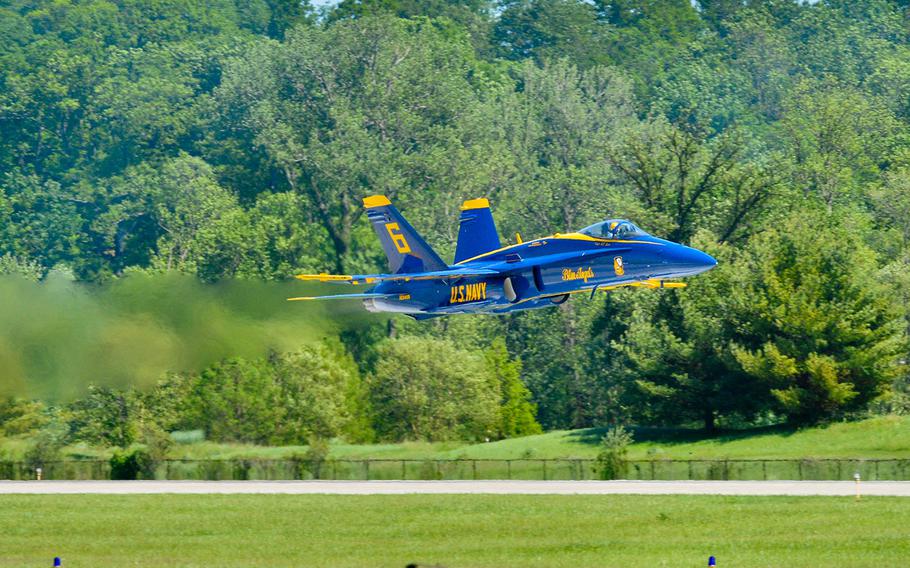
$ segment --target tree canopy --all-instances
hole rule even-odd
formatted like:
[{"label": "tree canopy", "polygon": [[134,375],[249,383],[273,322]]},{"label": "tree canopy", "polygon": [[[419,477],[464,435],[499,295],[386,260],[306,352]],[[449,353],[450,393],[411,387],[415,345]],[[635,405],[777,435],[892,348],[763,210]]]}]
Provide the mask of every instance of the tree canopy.
[{"label": "tree canopy", "polygon": [[502,235],[566,232],[609,217],[628,217],[653,234],[707,248],[721,263],[685,290],[621,291],[543,311],[498,317],[454,318],[417,323],[394,317],[339,331],[326,342],[258,358],[238,355],[164,383],[181,403],[168,408],[162,396],[97,389],[66,412],[38,420],[35,402],[9,401],[0,422],[37,425],[71,420],[71,435],[123,445],[147,432],[147,409],[161,404],[162,429],[201,427],[218,439],[290,444],[312,436],[396,439],[497,438],[560,428],[626,423],[719,427],[789,422],[802,424],[853,416],[907,385],[910,242],[910,87],[908,7],[897,0],[822,1],[636,0],[347,0],[319,9],[298,0],[136,2],[129,0],[0,0],[0,274],[40,281],[53,272],[95,287],[140,272],[182,271],[209,283],[234,278],[279,281],[299,271],[376,271],[383,263],[382,252],[361,212],[360,197],[380,192],[391,197],[443,257],[452,255],[461,200],[488,196]]}]

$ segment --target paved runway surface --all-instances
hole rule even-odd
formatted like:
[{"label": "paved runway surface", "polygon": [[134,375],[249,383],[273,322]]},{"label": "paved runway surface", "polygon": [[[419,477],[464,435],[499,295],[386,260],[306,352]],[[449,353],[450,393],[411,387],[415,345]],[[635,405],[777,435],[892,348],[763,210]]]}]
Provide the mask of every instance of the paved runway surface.
[{"label": "paved runway surface", "polygon": [[[328,494],[351,495],[392,494],[635,494],[661,495],[678,494],[703,495],[779,495],[802,496],[808,495],[855,496],[856,488],[854,481],[514,481],[483,481],[0,481],[0,494],[280,494]],[[892,496],[910,496],[910,482],[862,482],[860,488],[863,495]]]}]

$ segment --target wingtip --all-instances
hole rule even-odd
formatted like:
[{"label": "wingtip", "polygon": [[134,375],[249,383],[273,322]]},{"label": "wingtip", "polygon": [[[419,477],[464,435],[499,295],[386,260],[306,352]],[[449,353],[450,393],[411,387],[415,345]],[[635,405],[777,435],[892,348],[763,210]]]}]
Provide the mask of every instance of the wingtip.
[{"label": "wingtip", "polygon": [[324,273],[318,274],[299,274],[294,276],[294,278],[304,281],[333,282],[345,282],[358,283],[354,279],[352,275],[335,275]]},{"label": "wingtip", "polygon": [[390,200],[386,196],[382,195],[374,195],[363,198],[363,204],[365,208],[368,208],[391,205]]}]

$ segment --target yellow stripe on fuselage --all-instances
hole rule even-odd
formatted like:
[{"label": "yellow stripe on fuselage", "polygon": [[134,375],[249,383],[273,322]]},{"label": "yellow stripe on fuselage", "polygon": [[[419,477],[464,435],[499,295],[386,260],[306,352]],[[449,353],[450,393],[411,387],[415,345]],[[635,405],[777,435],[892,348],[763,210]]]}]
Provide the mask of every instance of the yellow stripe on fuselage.
[{"label": "yellow stripe on fuselage", "polygon": [[593,242],[616,243],[639,244],[648,244],[652,245],[663,246],[663,243],[647,241],[612,239],[605,239],[594,237],[580,233],[558,234],[553,235],[502,247],[461,261],[454,264],[459,265],[476,260],[501,252],[521,246],[528,246],[533,243],[542,241],[555,239],[562,240],[575,240]]}]

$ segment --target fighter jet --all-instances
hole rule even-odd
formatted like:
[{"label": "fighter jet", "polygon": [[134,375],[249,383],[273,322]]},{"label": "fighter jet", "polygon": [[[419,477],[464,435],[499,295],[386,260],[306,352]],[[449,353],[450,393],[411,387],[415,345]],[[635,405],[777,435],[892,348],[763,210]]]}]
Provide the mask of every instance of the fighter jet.
[{"label": "fighter jet", "polygon": [[668,288],[684,287],[685,283],[667,280],[700,274],[716,266],[716,260],[702,251],[650,235],[628,220],[609,219],[570,233],[552,235],[524,241],[516,234],[516,244],[502,246],[486,197],[465,201],[461,208],[459,232],[453,265],[444,262],[384,195],[374,195],[363,200],[367,215],[377,234],[388,259],[390,272],[386,274],[305,274],[296,276],[299,280],[338,283],[369,287],[361,293],[289,298],[293,301],[359,299],[368,311],[402,313],[419,320],[458,313],[502,314],[563,304],[574,294],[613,290],[623,287]]}]

